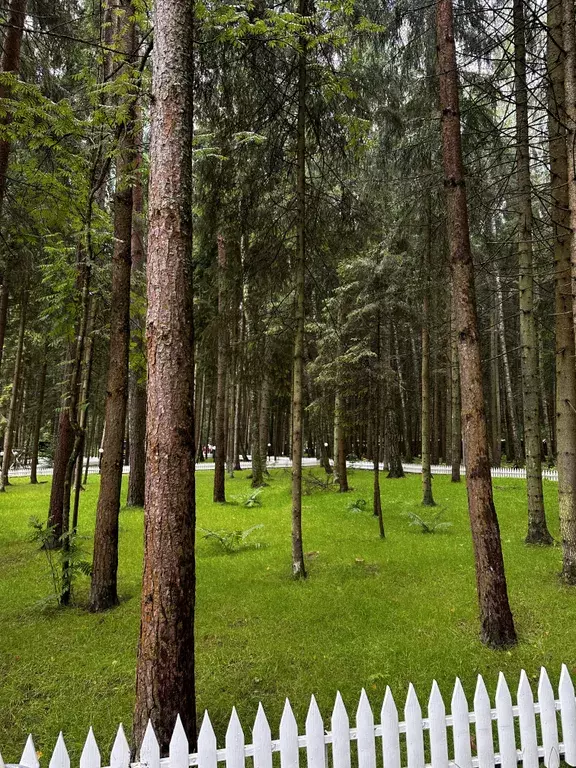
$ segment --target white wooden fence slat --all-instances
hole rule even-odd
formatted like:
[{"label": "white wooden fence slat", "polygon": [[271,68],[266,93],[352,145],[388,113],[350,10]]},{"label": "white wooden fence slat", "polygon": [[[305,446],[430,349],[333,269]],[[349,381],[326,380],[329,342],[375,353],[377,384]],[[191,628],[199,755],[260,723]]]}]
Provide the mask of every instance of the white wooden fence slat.
[{"label": "white wooden fence slat", "polygon": [[279,735],[280,747],[280,756],[281,768],[299,768],[299,755],[298,726],[292,708],[288,699],[286,699],[283,712],[280,723]]},{"label": "white wooden fence slat", "polygon": [[199,768],[217,768],[217,742],[215,734],[207,711],[205,711],[198,738],[198,764]]},{"label": "white wooden fence slat", "polygon": [[130,761],[130,747],[122,725],[120,723],[111,752],[110,759],[110,768],[128,768]]},{"label": "white wooden fence slat", "polygon": [[385,768],[401,768],[399,733],[398,727],[399,723],[397,708],[390,689],[387,685],[381,713],[382,741],[383,763]]},{"label": "white wooden fence slat", "polygon": [[307,761],[308,768],[326,768],[326,757],[324,737],[324,727],[322,717],[316,701],[315,697],[312,695],[305,726],[306,734],[306,739]]},{"label": "white wooden fence slat", "polygon": [[101,764],[101,755],[93,731],[92,727],[90,727],[80,758],[80,768],[100,768]]},{"label": "white wooden fence slat", "polygon": [[271,731],[263,708],[261,702],[259,704],[253,730],[254,764],[255,768],[272,768],[272,746]]},{"label": "white wooden fence slat", "polygon": [[234,706],[225,737],[226,757],[226,762],[227,768],[244,768],[245,762],[245,739],[241,724],[235,707]]},{"label": "white wooden fence slat", "polygon": [[70,760],[63,736],[62,732],[60,732],[51,758],[49,764],[49,768],[70,768]]},{"label": "white wooden fence slat", "polygon": [[517,764],[517,756],[514,727],[514,718],[512,706],[512,700],[508,685],[502,672],[500,672],[496,692],[495,700],[497,715],[497,719],[498,741],[502,768],[516,768]]},{"label": "white wooden fence slat", "polygon": [[332,744],[333,768],[351,768],[350,741],[350,727],[348,715],[340,693],[338,691],[331,719]]},{"label": "white wooden fence slat", "polygon": [[356,715],[358,754],[358,768],[376,768],[376,750],[374,728],[374,717],[365,689],[362,690]]},{"label": "white wooden fence slat", "polygon": [[569,673],[565,663],[562,666],[559,684],[559,698],[561,707],[560,711],[562,728],[562,739],[565,751],[564,758],[565,762],[571,766],[576,766],[576,704],[574,687]]},{"label": "white wooden fence slat", "polygon": [[424,749],[422,715],[421,708],[413,685],[410,682],[405,708],[406,737],[407,749],[408,768],[424,768],[425,763],[424,754]]},{"label": "white wooden fence slat", "polygon": [[544,765],[548,768],[558,768],[560,761],[558,732],[555,705],[554,693],[547,672],[543,666],[541,669],[538,687],[538,699],[540,706],[540,717],[544,755]]},{"label": "white wooden fence slat", "polygon": [[0,752],[0,768],[6,768],[4,761]]},{"label": "white wooden fence slat", "polygon": [[523,768],[538,768],[539,762],[536,723],[533,693],[526,672],[522,670],[520,676],[517,698],[519,715],[519,724],[522,756]]},{"label": "white wooden fence slat", "polygon": [[169,746],[170,768],[188,768],[188,762],[189,748],[188,739],[181,720],[180,715],[178,715],[176,721],[174,729]]},{"label": "white wooden fence slat", "polygon": [[29,735],[26,742],[20,761],[20,765],[25,766],[28,768],[39,768],[40,764],[38,759],[36,749],[33,740],[32,735]]},{"label": "white wooden fence slat", "polygon": [[477,751],[479,763],[479,768],[493,768],[494,764],[494,752],[490,700],[483,679],[479,674],[474,699],[475,727]]},{"label": "white wooden fence slat", "polygon": [[457,678],[455,684],[451,702],[451,711],[453,722],[454,760],[455,764],[461,768],[472,768],[472,759],[468,705],[462,684],[459,678]]},{"label": "white wooden fence slat", "polygon": [[432,768],[448,768],[448,750],[446,724],[446,714],[445,705],[442,698],[441,693],[436,681],[434,679],[428,705],[428,713],[430,733],[431,762]]},{"label": "white wooden fence slat", "polygon": [[145,732],[140,749],[140,764],[149,768],[160,768],[160,747],[151,722],[149,719]]}]

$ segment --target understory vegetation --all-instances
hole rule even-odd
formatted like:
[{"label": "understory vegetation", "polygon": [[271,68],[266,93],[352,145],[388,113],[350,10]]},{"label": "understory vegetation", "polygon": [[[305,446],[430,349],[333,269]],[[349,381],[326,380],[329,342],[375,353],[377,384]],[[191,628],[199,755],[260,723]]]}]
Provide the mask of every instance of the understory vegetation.
[{"label": "understory vegetation", "polygon": [[[207,707],[221,744],[232,707],[236,706],[248,737],[260,700],[264,705],[275,738],[285,697],[289,697],[299,723],[303,725],[311,693],[315,695],[327,723],[337,690],[341,691],[352,720],[362,686],[378,712],[388,684],[401,711],[409,681],[414,683],[424,708],[434,678],[448,700],[458,674],[471,701],[477,673],[482,673],[492,695],[501,669],[514,690],[522,667],[534,683],[542,663],[556,683],[562,661],[575,672],[576,650],[569,638],[576,619],[576,604],[569,588],[560,584],[561,547],[525,547],[525,481],[497,479],[493,481],[510,593],[520,644],[511,650],[494,653],[479,643],[473,557],[464,484],[452,484],[449,477],[434,478],[434,494],[448,526],[427,537],[406,517],[409,511],[422,515],[420,475],[382,481],[383,512],[387,538],[381,541],[370,504],[352,511],[350,495],[319,491],[302,499],[306,565],[312,578],[295,583],[290,572],[290,479],[285,473],[274,470],[259,497],[262,506],[250,508],[238,503],[212,503],[212,472],[198,473],[196,667],[199,716]],[[48,478],[35,487],[16,479],[4,497],[0,512],[0,741],[4,760],[17,762],[28,732],[32,732],[38,749],[50,753],[60,728],[75,758],[92,723],[107,764],[107,749],[121,720],[129,731],[134,701],[134,680],[138,637],[143,543],[143,513],[141,508],[123,508],[120,515],[119,608],[99,614],[88,613],[89,578],[76,576],[73,607],[65,610],[46,600],[53,588],[46,556],[32,539],[29,519],[45,513],[51,485]],[[99,478],[90,476],[84,495],[76,547],[90,560]],[[246,541],[260,544],[230,554],[202,536],[202,530],[243,532],[260,525]],[[370,498],[371,472],[353,471],[349,478],[353,499]],[[557,538],[557,484],[544,481],[545,501],[552,534]],[[238,472],[229,482],[231,495],[244,496],[250,493],[248,472]]]}]

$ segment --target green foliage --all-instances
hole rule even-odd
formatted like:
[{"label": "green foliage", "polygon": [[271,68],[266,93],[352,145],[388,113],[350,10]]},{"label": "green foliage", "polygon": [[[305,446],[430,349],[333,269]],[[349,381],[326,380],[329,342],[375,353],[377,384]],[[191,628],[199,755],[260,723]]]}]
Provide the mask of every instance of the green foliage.
[{"label": "green foliage", "polygon": [[412,511],[405,512],[405,516],[409,519],[409,525],[419,527],[424,534],[432,534],[450,528],[453,524],[448,521],[442,521],[441,518],[445,513],[445,509],[440,509],[429,519],[424,518]]},{"label": "green foliage", "polygon": [[359,498],[354,501],[351,501],[347,506],[347,510],[354,513],[358,513],[363,512],[367,510],[367,502],[364,498]]},{"label": "green foliage", "polygon": [[260,487],[255,489],[247,495],[232,497],[242,506],[248,508],[262,507],[262,501],[260,497],[264,488]]},{"label": "green foliage", "polygon": [[214,531],[207,529],[201,529],[204,539],[210,540],[215,542],[221,547],[223,551],[229,554],[248,549],[260,549],[263,545],[258,542],[247,542],[248,537],[256,530],[264,527],[263,524],[258,524],[244,530],[225,531],[227,530]]},{"label": "green foliage", "polygon": [[333,475],[318,476],[312,470],[302,475],[303,482],[302,493],[305,495],[310,495],[316,492],[323,492],[335,490],[336,486]]}]

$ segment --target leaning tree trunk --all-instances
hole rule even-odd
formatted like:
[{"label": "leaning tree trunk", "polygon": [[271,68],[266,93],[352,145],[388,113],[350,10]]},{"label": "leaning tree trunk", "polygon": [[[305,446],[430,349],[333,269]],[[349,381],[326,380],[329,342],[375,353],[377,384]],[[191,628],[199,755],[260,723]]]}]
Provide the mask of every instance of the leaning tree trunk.
[{"label": "leaning tree trunk", "polygon": [[[556,446],[557,453],[559,515],[563,554],[562,578],[569,584],[576,584],[576,382],[574,320],[572,299],[571,256],[576,250],[575,224],[576,206],[572,206],[569,188],[574,197],[574,183],[569,183],[569,145],[574,141],[574,132],[569,140],[563,125],[566,97],[564,85],[564,50],[567,46],[563,39],[563,7],[555,0],[548,0],[548,24],[550,31],[548,35],[549,104],[548,119],[552,206],[551,215],[554,232],[555,291]],[[571,28],[571,18],[567,18],[568,27]],[[571,129],[576,128],[574,121]]]},{"label": "leaning tree trunk", "polygon": [[519,299],[521,362],[523,398],[524,434],[528,507],[528,528],[525,542],[529,544],[550,545],[553,541],[547,526],[544,508],[542,480],[541,453],[542,446],[540,425],[539,396],[538,340],[534,310],[533,254],[532,243],[532,214],[528,112],[528,97],[526,79],[526,56],[523,0],[514,0],[513,5],[515,54],[514,58],[515,78],[516,140],[517,187],[519,220],[517,249],[519,272]]},{"label": "leaning tree trunk", "polygon": [[426,204],[426,241],[424,249],[424,291],[422,309],[422,318],[421,341],[422,347],[421,370],[421,452],[422,474],[422,505],[427,506],[435,506],[432,490],[431,455],[431,399],[430,352],[430,281],[432,238],[432,218],[430,193],[428,193]]},{"label": "leaning tree trunk", "polygon": [[215,444],[216,448],[214,474],[213,501],[222,503],[226,502],[225,491],[226,430],[226,356],[227,352],[225,319],[226,293],[225,289],[226,271],[226,248],[223,236],[219,234],[218,239],[218,303],[217,380],[215,430]]},{"label": "leaning tree trunk", "polygon": [[[116,171],[116,189],[114,199],[114,247],[112,262],[109,362],[105,411],[106,430],[103,447],[100,488],[96,516],[90,599],[90,610],[94,612],[103,611],[117,604],[118,533],[129,375],[131,250],[133,192],[132,169],[135,153],[135,129],[136,113],[134,101],[130,101],[123,136],[121,137]],[[131,0],[122,0],[122,46],[127,58],[131,58],[135,48],[135,32]]]},{"label": "leaning tree trunk", "polygon": [[18,393],[20,387],[25,337],[27,308],[28,300],[28,292],[26,289],[22,295],[21,302],[19,328],[10,401],[4,437],[2,466],[0,484],[0,492],[5,491],[5,487],[9,484],[9,469],[11,464],[13,444],[17,414]]},{"label": "leaning tree trunk", "polygon": [[[297,246],[294,264],[294,319],[295,327],[293,371],[292,424],[292,571],[295,578],[306,578],[306,572],[304,560],[302,536],[302,462],[303,440],[303,390],[305,302],[305,258],[306,254],[305,233],[306,211],[305,164],[306,156],[306,117],[307,63],[306,42],[304,38],[300,39],[301,49],[298,56],[298,104],[297,127],[297,180],[296,187],[297,209]],[[304,17],[307,13],[307,0],[299,0],[299,14]]]},{"label": "leaning tree trunk", "polygon": [[193,338],[192,249],[193,17],[193,5],[187,0],[155,0],[154,11],[153,107],[151,128],[147,281],[148,287],[147,339],[148,381],[144,576],[141,603],[141,624],[138,654],[133,743],[139,746],[150,718],[162,751],[167,751],[177,715],[181,718],[191,747],[196,740],[194,637],[195,555],[194,342]]},{"label": "leaning tree trunk", "polygon": [[493,501],[486,419],[483,397],[481,360],[474,283],[474,270],[470,245],[466,193],[462,155],[456,51],[454,36],[452,0],[438,0],[436,8],[436,30],[442,135],[442,146],[447,206],[447,226],[451,261],[452,279],[456,305],[456,330],[458,335],[468,503],[474,549],[482,642],[491,647],[498,648],[514,645],[517,640],[508,598],[498,521]]}]

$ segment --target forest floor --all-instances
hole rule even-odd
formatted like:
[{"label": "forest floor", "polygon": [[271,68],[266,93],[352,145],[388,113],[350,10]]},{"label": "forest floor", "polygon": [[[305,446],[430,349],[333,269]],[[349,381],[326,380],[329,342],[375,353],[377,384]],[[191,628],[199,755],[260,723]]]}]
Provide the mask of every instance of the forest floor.
[{"label": "forest floor", "polygon": [[[288,474],[278,469],[261,495],[262,506],[249,509],[236,504],[216,505],[211,502],[212,473],[198,473],[198,527],[215,530],[242,530],[262,524],[245,540],[262,546],[229,554],[199,532],[197,570],[197,688],[199,713],[208,708],[221,746],[232,705],[236,706],[248,738],[259,701],[263,702],[275,737],[285,697],[289,697],[302,728],[311,694],[315,694],[327,724],[337,689],[341,691],[352,717],[363,686],[378,712],[388,684],[401,711],[408,683],[412,680],[425,706],[433,678],[449,700],[455,676],[459,676],[471,701],[477,673],[482,673],[492,695],[499,670],[506,671],[512,691],[516,688],[521,667],[536,681],[540,665],[546,665],[555,684],[563,661],[576,672],[576,592],[558,583],[562,550],[525,547],[525,483],[521,480],[495,480],[496,504],[500,519],[511,601],[520,638],[518,648],[503,652],[491,652],[479,644],[473,561],[464,484],[452,485],[448,476],[434,478],[434,494],[449,528],[427,536],[408,523],[407,511],[429,518],[434,512],[420,508],[420,476],[381,481],[387,539],[379,540],[377,522],[370,512],[372,474],[361,470],[351,474],[352,493],[319,492],[304,498],[304,538],[309,580],[295,583],[290,576],[290,499]],[[135,659],[138,638],[143,522],[142,509],[121,510],[119,587],[122,605],[101,616],[85,611],[89,579],[80,575],[76,588],[76,606],[62,611],[49,602],[51,579],[46,557],[30,539],[30,516],[46,519],[50,481],[34,487],[19,479],[0,500],[0,750],[5,760],[17,762],[28,731],[33,733],[38,750],[51,752],[60,728],[76,758],[89,726],[93,726],[104,757],[120,720],[129,730],[133,703]],[[80,543],[89,558],[99,480],[92,476],[82,497]],[[558,536],[556,483],[545,481],[546,504],[552,532]],[[229,498],[247,496],[250,488],[246,470],[227,483]],[[351,512],[348,505],[360,497],[368,501],[365,511]]]}]

